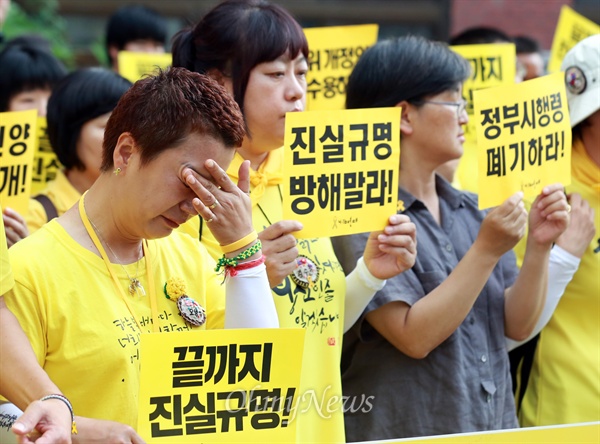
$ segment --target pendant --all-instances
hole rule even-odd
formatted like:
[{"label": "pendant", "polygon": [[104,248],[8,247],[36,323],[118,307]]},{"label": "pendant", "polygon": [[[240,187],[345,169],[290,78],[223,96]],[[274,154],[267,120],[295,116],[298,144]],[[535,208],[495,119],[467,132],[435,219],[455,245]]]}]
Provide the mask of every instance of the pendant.
[{"label": "pendant", "polygon": [[297,285],[303,288],[307,288],[317,282],[319,275],[319,270],[315,263],[311,260],[305,256],[299,255],[296,260],[297,268],[292,272],[291,278]]},{"label": "pendant", "polygon": [[139,289],[140,296],[146,296],[146,293],[140,281],[136,278],[132,279],[130,279],[130,284],[128,288],[129,292],[132,296],[136,294]]},{"label": "pendant", "polygon": [[183,295],[177,299],[177,306],[180,314],[186,322],[190,324],[195,326],[199,326],[203,325],[206,321],[206,312],[204,308],[198,303],[193,299],[186,295]]}]

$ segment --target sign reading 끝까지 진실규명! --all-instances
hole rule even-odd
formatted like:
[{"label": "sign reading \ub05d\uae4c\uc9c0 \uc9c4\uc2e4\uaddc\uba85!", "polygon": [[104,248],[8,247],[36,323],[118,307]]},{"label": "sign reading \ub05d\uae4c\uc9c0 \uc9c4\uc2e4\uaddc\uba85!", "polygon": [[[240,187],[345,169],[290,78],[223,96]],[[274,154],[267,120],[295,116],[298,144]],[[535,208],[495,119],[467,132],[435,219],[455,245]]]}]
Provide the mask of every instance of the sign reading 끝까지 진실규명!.
[{"label": "sign reading \ub05d\uae4c\uc9c0 \uc9c4\uc2e4\uaddc\uba85!", "polygon": [[462,95],[467,102],[466,109],[470,121],[463,126],[465,139],[463,146],[464,151],[455,174],[456,185],[463,190],[478,193],[477,152],[477,136],[475,128],[474,109],[474,100],[473,91],[503,85],[511,85],[515,83],[516,67],[516,52],[515,45],[511,43],[499,43],[495,44],[482,44],[451,46],[450,49],[462,56],[469,62],[471,69],[470,77],[464,81]]},{"label": "sign reading \ub05d\uae4c\uc9c0 \uc9c4\uc2e4\uaddc\uba85!", "polygon": [[305,329],[225,329],[141,335],[141,361],[138,432],[148,443],[197,443],[294,442],[296,433],[294,420],[298,403]]}]

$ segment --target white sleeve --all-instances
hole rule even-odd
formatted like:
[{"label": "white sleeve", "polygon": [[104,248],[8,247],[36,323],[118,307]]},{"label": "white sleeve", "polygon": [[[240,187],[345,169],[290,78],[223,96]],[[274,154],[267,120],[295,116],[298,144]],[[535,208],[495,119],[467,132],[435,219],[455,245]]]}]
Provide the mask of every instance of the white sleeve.
[{"label": "white sleeve", "polygon": [[359,318],[370,301],[377,291],[381,290],[385,285],[386,281],[374,277],[370,272],[364,262],[363,257],[360,257],[355,268],[346,278],[346,293],[345,304],[344,327],[344,333],[350,329]]},{"label": "white sleeve", "polygon": [[279,323],[275,306],[268,280],[265,265],[262,264],[252,268],[238,271],[236,276],[226,278],[226,297],[225,320],[224,324],[225,328],[279,328]]},{"label": "white sleeve", "polygon": [[528,338],[522,341],[515,341],[505,337],[508,351],[512,350],[528,341],[538,334],[549,321],[561,298],[564,292],[566,287],[573,277],[579,266],[580,262],[580,258],[576,257],[555,244],[550,253],[548,269],[548,284],[545,305],[533,331]]}]

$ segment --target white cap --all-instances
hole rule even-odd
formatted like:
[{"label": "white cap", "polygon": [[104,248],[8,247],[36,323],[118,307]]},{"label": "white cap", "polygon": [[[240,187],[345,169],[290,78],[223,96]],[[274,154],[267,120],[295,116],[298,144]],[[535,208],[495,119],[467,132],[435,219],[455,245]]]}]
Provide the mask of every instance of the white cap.
[{"label": "white cap", "polygon": [[565,82],[570,114],[571,124],[572,128],[595,112],[600,108],[600,34],[596,34],[585,39],[577,43],[565,56],[560,69],[565,72]]}]

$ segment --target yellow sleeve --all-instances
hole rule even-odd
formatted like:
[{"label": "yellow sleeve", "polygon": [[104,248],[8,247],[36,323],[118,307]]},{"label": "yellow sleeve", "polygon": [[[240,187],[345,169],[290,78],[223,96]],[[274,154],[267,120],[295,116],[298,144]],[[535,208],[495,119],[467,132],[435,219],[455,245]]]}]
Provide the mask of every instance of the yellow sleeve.
[{"label": "yellow sleeve", "polygon": [[43,367],[45,362],[46,352],[46,336],[45,319],[43,313],[44,310],[40,307],[37,295],[19,283],[18,278],[15,287],[4,295],[4,299],[7,306],[17,319],[30,342],[39,364]]}]

